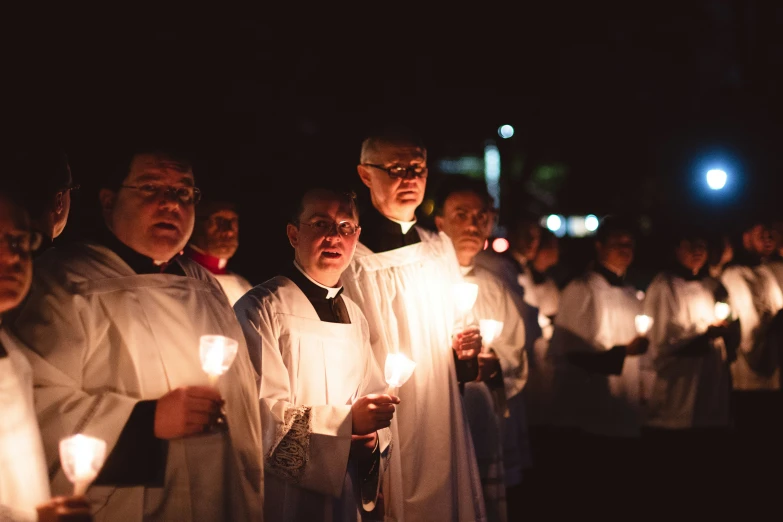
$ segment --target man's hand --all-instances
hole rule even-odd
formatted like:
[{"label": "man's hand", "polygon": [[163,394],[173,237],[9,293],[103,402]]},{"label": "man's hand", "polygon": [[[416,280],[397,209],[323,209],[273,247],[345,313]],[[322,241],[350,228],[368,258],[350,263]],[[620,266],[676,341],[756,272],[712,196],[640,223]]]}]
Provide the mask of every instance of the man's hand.
[{"label": "man's hand", "polygon": [[175,439],[202,433],[208,428],[219,415],[223,401],[218,390],[209,386],[192,386],[179,388],[168,393],[157,400],[154,431],[157,438],[164,439]]},{"label": "man's hand", "polygon": [[368,435],[389,426],[394,414],[395,408],[394,404],[399,404],[400,400],[398,397],[386,394],[370,394],[356,400],[351,409],[352,415],[352,433],[355,435]]},{"label": "man's hand", "polygon": [[626,355],[631,356],[635,356],[644,354],[648,350],[649,346],[649,340],[645,337],[635,337],[626,347]]},{"label": "man's hand", "polygon": [[492,352],[488,353],[479,353],[478,356],[479,371],[478,380],[486,382],[492,379],[501,369],[499,360],[495,353]]},{"label": "man's hand", "polygon": [[370,457],[378,441],[377,432],[372,432],[371,434],[365,435],[352,435],[351,440],[351,455],[361,459],[366,459]]},{"label": "man's hand", "polygon": [[476,358],[481,351],[482,341],[479,328],[475,326],[469,326],[459,333],[455,334],[452,338],[452,347],[455,351],[459,360],[466,360]]},{"label": "man's hand", "polygon": [[52,498],[49,502],[37,506],[38,522],[92,522],[92,516],[89,502],[85,496],[73,497],[61,497]]}]

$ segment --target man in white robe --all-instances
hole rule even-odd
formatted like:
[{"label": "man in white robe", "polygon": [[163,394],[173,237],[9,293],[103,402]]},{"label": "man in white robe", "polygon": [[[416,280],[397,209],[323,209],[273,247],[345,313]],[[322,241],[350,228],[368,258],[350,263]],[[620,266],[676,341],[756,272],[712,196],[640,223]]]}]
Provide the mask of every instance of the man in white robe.
[{"label": "man in white robe", "polygon": [[89,506],[84,497],[61,497],[51,500],[46,464],[33,402],[33,384],[30,366],[18,341],[4,325],[3,320],[23,299],[29,290],[32,278],[32,255],[42,242],[42,235],[34,229],[25,209],[17,202],[21,200],[17,187],[0,187],[0,520],[11,522],[41,522],[67,520],[74,522],[89,522],[91,518]]},{"label": "man in white robe", "polygon": [[[260,422],[255,377],[240,327],[226,297],[212,276],[195,262],[178,256],[191,233],[198,194],[189,162],[175,155],[154,150],[135,150],[112,176],[107,176],[99,196],[107,228],[94,240],[51,249],[37,260],[33,289],[15,322],[15,332],[27,347],[34,375],[36,407],[54,493],[72,489],[59,465],[58,442],[64,437],[80,432],[106,440],[108,454],[104,467],[88,492],[96,520],[151,521],[254,521],[262,519],[262,462],[260,450]],[[239,342],[237,356],[216,387],[210,385],[199,357],[200,336],[216,334],[229,337]],[[226,421],[216,424],[219,415]]]},{"label": "man in white robe", "polygon": [[625,282],[626,272],[633,259],[634,245],[632,227],[620,218],[606,217],[596,236],[597,259],[593,268],[567,285],[561,296],[551,347],[555,370],[554,422],[561,426],[578,430],[570,442],[564,444],[563,451],[572,461],[563,463],[569,469],[562,486],[575,488],[572,493],[584,495],[585,501],[602,502],[600,492],[612,491],[628,501],[635,483],[628,480],[638,457],[641,421],[640,396],[641,387],[639,357],[648,347],[647,339],[638,335],[635,326],[635,317],[642,313],[642,305],[636,296],[636,289]]},{"label": "man in white robe", "polygon": [[[474,321],[497,320],[499,331],[493,340],[483,338],[485,344],[479,357],[479,379],[465,384],[464,398],[482,482],[488,520],[515,520],[524,513],[506,509],[506,504],[516,506],[516,498],[506,498],[506,486],[512,488],[521,483],[523,458],[521,454],[527,451],[526,442],[520,435],[526,432],[525,417],[519,413],[523,405],[521,392],[527,379],[527,355],[525,351],[525,330],[523,322],[509,292],[498,278],[488,270],[475,264],[475,257],[483,248],[488,236],[492,201],[483,182],[454,176],[445,179],[437,198],[435,223],[439,231],[445,232],[453,242],[464,280],[478,285],[478,296],[471,314]],[[504,440],[504,431],[512,434]]]},{"label": "man in white robe", "polygon": [[731,385],[729,365],[736,355],[736,345],[739,339],[739,323],[716,317],[716,301],[713,291],[705,284],[701,273],[707,259],[707,242],[699,231],[682,230],[674,249],[676,261],[671,268],[657,275],[648,287],[644,303],[645,314],[654,319],[649,333],[650,349],[644,357],[649,358],[655,375],[645,413],[646,436],[649,441],[647,453],[654,467],[648,472],[653,476],[666,477],[666,483],[672,486],[672,494],[689,503],[708,502],[723,479],[729,463],[727,457],[728,429],[730,425],[730,397]]},{"label": "man in white robe", "polygon": [[404,522],[437,520],[472,521],[485,519],[480,479],[456,376],[463,382],[475,379],[478,371],[477,356],[481,343],[477,327],[452,337],[455,321],[452,285],[461,279],[452,243],[445,234],[434,234],[416,226],[415,210],[423,200],[427,174],[426,149],[416,140],[397,132],[387,132],[364,140],[358,170],[361,181],[369,187],[372,205],[362,217],[363,234],[353,261],[343,276],[344,291],[362,310],[368,320],[373,350],[379,362],[385,361],[387,354],[401,352],[417,363],[413,377],[398,391],[402,402],[391,425],[396,447],[383,483],[387,517]]},{"label": "man in white robe", "polygon": [[360,521],[375,509],[380,481],[390,449],[391,435],[389,427],[398,398],[386,394],[383,375],[370,346],[367,322],[359,309],[350,299],[343,297],[339,279],[352,257],[359,237],[358,216],[352,195],[329,189],[312,189],[305,193],[287,229],[288,238],[295,251],[295,261],[283,274],[255,287],[234,306],[253,360],[260,373],[261,412],[264,435],[266,519],[278,521]]},{"label": "man in white robe", "polygon": [[212,200],[198,204],[194,230],[184,254],[195,261],[208,270],[220,284],[233,307],[239,298],[252,288],[251,284],[243,277],[227,269],[227,265],[236,252],[239,246],[239,216],[233,203],[219,200]]}]

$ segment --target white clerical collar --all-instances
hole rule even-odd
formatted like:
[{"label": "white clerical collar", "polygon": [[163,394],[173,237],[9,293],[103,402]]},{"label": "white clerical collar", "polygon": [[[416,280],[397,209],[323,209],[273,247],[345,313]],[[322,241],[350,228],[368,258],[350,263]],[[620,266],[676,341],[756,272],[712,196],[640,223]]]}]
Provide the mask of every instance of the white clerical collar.
[{"label": "white clerical collar", "polygon": [[387,217],[389,220],[394,222],[400,225],[403,234],[407,234],[410,229],[417,223],[416,218],[412,221],[402,221]]},{"label": "white clerical collar", "polygon": [[217,265],[218,269],[223,270],[227,266],[228,260],[227,258],[219,258],[208,253],[202,249],[201,249],[192,243],[189,243],[188,246],[196,252],[210,258],[217,259]]},{"label": "white clerical collar", "polygon": [[466,266],[460,266],[460,271],[463,277],[467,275],[472,271],[473,271],[475,267],[474,263],[470,265]]},{"label": "white clerical collar", "polygon": [[294,260],[294,266],[311,282],[321,288],[327,291],[326,299],[332,299],[336,297],[342,289],[342,286],[332,288],[324,285],[318,282],[308,275],[304,269],[300,266],[296,260]]}]

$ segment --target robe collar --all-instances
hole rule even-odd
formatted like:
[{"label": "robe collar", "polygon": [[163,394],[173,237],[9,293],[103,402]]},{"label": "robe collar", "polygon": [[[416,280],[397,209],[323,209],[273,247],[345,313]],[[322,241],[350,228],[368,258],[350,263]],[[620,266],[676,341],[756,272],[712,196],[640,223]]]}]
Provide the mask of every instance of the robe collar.
[{"label": "robe collar", "polygon": [[475,264],[470,264],[472,265],[464,266],[460,266],[459,268],[462,276],[465,277],[473,274],[475,268]]},{"label": "robe collar", "polygon": [[215,275],[223,275],[227,273],[226,266],[229,259],[220,258],[209,254],[191,243],[190,243],[185,247],[184,255],[192,259]]},{"label": "robe collar", "polygon": [[672,274],[677,277],[689,282],[692,281],[697,281],[702,279],[701,271],[694,275],[692,271],[678,262],[674,264],[672,270]]},{"label": "robe collar", "polygon": [[299,287],[309,300],[317,300],[322,301],[337,298],[343,291],[343,286],[333,287],[325,286],[311,278],[301,267],[295,260],[293,264],[294,270],[288,270],[286,276],[290,279]]},{"label": "robe collar", "polygon": [[130,247],[120,241],[108,228],[104,227],[98,235],[97,242],[114,252],[117,255],[137,274],[151,274],[164,273],[184,276],[185,272],[179,264],[177,259],[183,254],[181,252],[166,262],[162,263],[158,263],[146,256],[137,252]]},{"label": "robe collar", "polygon": [[626,286],[625,280],[625,276],[619,276],[604,266],[600,263],[596,263],[593,270],[598,274],[604,278],[611,286],[620,287]]},{"label": "robe collar", "polygon": [[362,234],[361,242],[371,250],[376,253],[392,250],[421,242],[418,232],[414,226],[415,222],[401,222],[393,220],[384,216],[374,207],[370,207],[361,217]]}]

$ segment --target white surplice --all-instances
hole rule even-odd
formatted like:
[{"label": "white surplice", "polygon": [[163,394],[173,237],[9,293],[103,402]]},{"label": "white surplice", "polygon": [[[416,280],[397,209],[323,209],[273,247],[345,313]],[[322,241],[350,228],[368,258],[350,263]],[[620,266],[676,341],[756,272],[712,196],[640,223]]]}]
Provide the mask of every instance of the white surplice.
[{"label": "white surplice", "polygon": [[715,300],[713,294],[701,280],[687,281],[670,273],[662,273],[655,277],[647,290],[644,305],[646,314],[654,319],[649,333],[650,347],[647,356],[651,362],[655,377],[647,406],[646,425],[670,429],[713,427],[727,427],[729,423],[730,377],[725,344],[722,338],[707,341],[711,351],[701,356],[681,356],[676,353],[707,331],[708,327],[716,321],[714,313]]},{"label": "white surplice", "polygon": [[[471,313],[476,322],[487,319],[503,322],[502,330],[489,346],[499,358],[504,386],[502,390],[490,390],[484,382],[465,383],[464,399],[479,468],[484,486],[484,496],[489,520],[506,520],[505,503],[497,501],[505,498],[505,487],[520,484],[524,468],[530,465],[530,455],[527,424],[521,392],[526,383],[528,374],[524,324],[509,292],[495,275],[483,267],[475,266],[463,277],[466,282],[477,284],[479,289],[476,302]],[[499,483],[497,479],[502,469],[504,481]],[[505,431],[515,435],[504,439]]]},{"label": "white surplice", "polygon": [[727,291],[732,312],[740,321],[741,338],[736,360],[731,364],[732,382],[734,390],[750,391],[757,390],[776,390],[780,388],[778,354],[772,345],[765,343],[767,331],[774,317],[783,307],[783,294],[771,270],[765,265],[754,266],[734,265],[726,268],[720,279]]},{"label": "white surplice", "polygon": [[239,341],[239,349],[233,365],[220,379],[218,386],[225,403],[228,431],[168,441],[164,488],[94,486],[87,490],[97,521],[253,521],[262,520],[263,480],[260,445],[261,431],[255,376],[240,327],[223,291],[212,276],[194,261],[182,257],[177,260],[187,277],[169,274],[136,274],[120,257],[104,246],[78,243],[48,251],[36,261],[33,288],[14,326],[17,334],[27,347],[35,384],[35,401],[54,494],[68,494],[73,490],[59,466],[58,443],[62,437],[82,433],[104,439],[110,454],[137,401],[157,399],[178,387],[209,384],[199,358],[199,336],[218,333]]},{"label": "white surplice", "polygon": [[[322,322],[305,294],[288,278],[279,276],[255,287],[234,305],[255,365],[260,365],[260,402],[263,430],[263,449],[267,473],[265,477],[265,518],[276,521],[360,521],[362,499],[359,489],[357,461],[349,456],[352,430],[351,407],[357,398],[373,393],[385,393],[386,387],[383,374],[372,352],[367,323],[358,307],[349,298],[343,298],[351,320],[350,324]],[[384,471],[391,439],[389,428],[378,431],[381,467],[375,472]],[[372,510],[376,498],[371,498],[365,506]]]},{"label": "white surplice", "polygon": [[451,285],[462,280],[451,240],[444,234],[435,234],[416,227],[422,242],[381,253],[374,253],[361,243],[357,247],[354,259],[342,279],[346,294],[357,303],[368,320],[373,351],[380,364],[384,363],[387,354],[401,352],[417,363],[411,379],[399,389],[400,404],[391,427],[395,444],[383,486],[387,520],[406,522],[441,520],[466,521],[485,520],[483,497],[474,451],[456,378],[451,340],[455,314]]},{"label": "white surplice", "polygon": [[252,288],[252,285],[245,279],[237,274],[230,272],[223,274],[213,274],[227,296],[232,307],[242,296]]},{"label": "white surplice", "polygon": [[591,434],[610,436],[638,436],[640,432],[640,357],[625,357],[621,375],[606,375],[589,372],[569,362],[567,357],[568,353],[601,353],[619,345],[626,345],[636,337],[635,316],[642,313],[642,305],[636,296],[636,290],[630,286],[612,286],[598,273],[591,271],[567,284],[562,293],[550,350],[554,366],[553,424],[580,428]]},{"label": "white surplice", "polygon": [[30,365],[18,346],[18,341],[0,326],[0,342],[7,352],[7,356],[0,359],[0,521],[37,521],[36,506],[49,501],[49,483],[41,438],[33,402],[33,383]]}]

